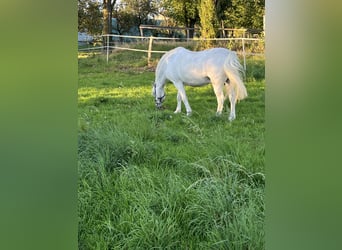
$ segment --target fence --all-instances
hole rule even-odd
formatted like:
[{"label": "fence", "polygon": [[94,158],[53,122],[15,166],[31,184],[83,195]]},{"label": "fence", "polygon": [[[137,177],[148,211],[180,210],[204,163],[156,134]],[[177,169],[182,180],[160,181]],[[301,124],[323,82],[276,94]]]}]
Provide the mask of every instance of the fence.
[{"label": "fence", "polygon": [[[180,31],[182,35],[186,35],[186,39],[190,39],[190,32],[192,32],[194,36],[196,33],[200,31],[200,29],[199,28],[177,27],[171,26],[149,25],[140,25],[139,27],[140,31],[140,35],[143,36],[144,34],[144,30],[155,30],[158,32],[166,32],[174,37],[181,35],[175,33]],[[261,34],[263,34],[263,30],[257,29],[235,28],[224,28],[224,25],[222,20],[221,26],[222,27],[217,29],[220,33],[220,37],[226,38],[233,37],[256,38],[260,37]]]},{"label": "fence", "polygon": [[[223,47],[227,47],[233,50],[237,51],[237,53],[243,57],[243,66],[246,71],[246,55],[264,55],[264,39],[256,38],[224,38],[202,39],[188,39],[177,38],[155,37],[151,36],[149,37],[139,36],[117,35],[103,35],[102,37],[105,42],[102,46],[98,46],[78,49],[80,51],[99,50],[106,53],[107,64],[109,60],[109,55],[113,49],[134,51],[147,53],[147,62],[149,66],[151,63],[151,59],[152,53],[159,53],[163,54],[169,51],[163,51],[153,50],[153,43],[156,41],[167,41],[167,43],[171,42],[185,42],[185,44],[198,43],[204,41],[211,41],[215,42],[217,46]],[[128,46],[134,41],[142,43],[148,45],[147,49],[132,48],[132,46]],[[116,46],[115,44],[120,45],[122,46]]]}]

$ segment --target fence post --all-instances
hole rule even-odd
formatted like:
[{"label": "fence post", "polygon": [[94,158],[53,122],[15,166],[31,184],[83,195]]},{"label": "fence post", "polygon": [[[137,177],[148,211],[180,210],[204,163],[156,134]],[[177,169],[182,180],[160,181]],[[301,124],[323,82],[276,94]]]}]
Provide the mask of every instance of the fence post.
[{"label": "fence post", "polygon": [[148,66],[152,65],[151,64],[151,60],[150,62],[151,58],[152,48],[153,36],[150,36],[149,40],[148,53]]},{"label": "fence post", "polygon": [[109,35],[107,35],[107,63],[108,65],[109,57]]},{"label": "fence post", "polygon": [[246,55],[245,48],[245,44],[244,40],[246,39],[242,38],[241,37],[242,41],[242,45],[243,53],[244,67],[245,72],[246,70]]}]

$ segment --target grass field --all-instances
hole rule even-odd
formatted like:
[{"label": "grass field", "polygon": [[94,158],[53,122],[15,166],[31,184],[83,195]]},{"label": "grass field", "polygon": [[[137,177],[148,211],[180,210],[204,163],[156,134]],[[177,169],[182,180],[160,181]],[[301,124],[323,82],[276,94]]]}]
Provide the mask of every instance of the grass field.
[{"label": "grass field", "polygon": [[246,85],[249,97],[236,105],[237,119],[228,123],[228,102],[221,117],[216,117],[216,98],[210,85],[200,88],[186,88],[189,101],[193,110],[192,116],[186,117],[184,107],[182,114],[173,114],[176,107],[176,91],[172,84],[166,86],[166,97],[163,110],[156,110],[151,92],[151,85],[154,79],[154,67],[146,67],[146,55],[142,53],[121,51],[112,53],[108,65],[104,55],[79,54],[78,127],[78,169],[79,175],[78,198],[79,222],[79,249],[265,249],[264,233],[265,139],[264,61],[256,58],[247,61],[247,80]]}]

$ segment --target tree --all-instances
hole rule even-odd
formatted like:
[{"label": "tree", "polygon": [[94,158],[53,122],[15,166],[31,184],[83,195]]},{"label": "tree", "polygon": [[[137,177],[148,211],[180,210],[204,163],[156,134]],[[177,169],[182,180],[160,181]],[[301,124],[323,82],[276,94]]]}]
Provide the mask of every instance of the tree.
[{"label": "tree", "polygon": [[121,5],[116,5],[114,10],[113,13],[113,14],[116,19],[116,27],[115,27],[119,34],[122,35],[126,32],[129,32],[130,28],[135,25],[136,22],[133,14],[127,11],[127,9],[123,7],[122,3]]},{"label": "tree", "polygon": [[[199,14],[201,27],[200,28],[201,34],[201,38],[207,39],[214,38],[216,37],[217,25],[217,18],[215,14],[214,1],[215,0],[202,0],[200,1],[199,10]],[[205,40],[201,42],[201,47],[204,48],[208,48],[212,47],[212,43],[213,44],[211,40]]]},{"label": "tree", "polygon": [[86,32],[92,35],[97,35],[101,34],[102,24],[102,20],[101,16],[100,5],[98,1],[94,0],[78,0],[78,31],[82,32]]},{"label": "tree", "polygon": [[215,0],[215,12],[219,23],[225,19],[226,18],[225,13],[226,10],[232,5],[231,0]]},{"label": "tree", "polygon": [[125,11],[132,14],[132,15],[136,17],[137,22],[136,25],[138,26],[141,24],[146,24],[148,21],[148,16],[152,14],[157,14],[158,10],[157,5],[155,0],[123,0],[122,2],[124,3],[125,7]]},{"label": "tree", "polygon": [[262,29],[263,27],[263,18],[265,6],[265,0],[251,0],[247,1],[243,0],[231,0],[231,3],[225,11],[223,15],[227,18],[225,22],[227,26],[232,27],[238,28],[245,27],[243,28]]},{"label": "tree", "polygon": [[[112,32],[112,18],[114,6],[116,2],[116,0],[103,0],[102,6],[103,24],[102,34],[111,34]],[[104,37],[103,42],[104,46],[108,45],[107,44],[107,41]],[[112,40],[110,36],[109,41],[109,42]]]},{"label": "tree", "polygon": [[199,21],[198,5],[200,2],[200,0],[162,0],[161,3],[161,9],[163,10],[163,14],[167,17],[174,19],[178,25],[183,25],[187,28],[190,28],[189,33],[189,37],[193,39],[195,26]]},{"label": "tree", "polygon": [[121,0],[120,4],[115,4],[114,15],[116,18],[117,26],[116,28],[120,35],[121,34],[131,31],[131,28],[134,27],[138,28],[141,24],[147,24],[151,23],[151,19],[149,18],[158,13],[158,9],[157,0]]}]

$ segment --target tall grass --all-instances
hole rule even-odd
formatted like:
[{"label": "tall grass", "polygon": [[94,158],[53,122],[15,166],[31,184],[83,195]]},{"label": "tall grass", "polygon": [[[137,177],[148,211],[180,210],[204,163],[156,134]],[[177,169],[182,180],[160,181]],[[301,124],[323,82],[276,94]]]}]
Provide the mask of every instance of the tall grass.
[{"label": "tall grass", "polygon": [[176,91],[170,83],[166,89],[167,97],[164,110],[156,111],[151,93],[151,83],[154,77],[153,69],[146,67],[144,54],[125,52],[115,52],[110,57],[110,63],[106,64],[105,58],[100,55],[93,55],[79,59],[79,103],[78,150],[79,190],[78,194],[79,210],[79,249],[264,249],[264,191],[265,181],[264,170],[265,156],[264,133],[264,94],[263,63],[255,60],[247,62],[249,67],[254,69],[247,79],[248,98],[237,105],[237,118],[232,123],[228,122],[228,106],[221,118],[215,116],[216,99],[210,85],[200,88],[187,88],[188,97],[193,109],[193,114],[190,118],[182,114],[173,114],[176,104]]}]

